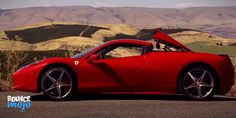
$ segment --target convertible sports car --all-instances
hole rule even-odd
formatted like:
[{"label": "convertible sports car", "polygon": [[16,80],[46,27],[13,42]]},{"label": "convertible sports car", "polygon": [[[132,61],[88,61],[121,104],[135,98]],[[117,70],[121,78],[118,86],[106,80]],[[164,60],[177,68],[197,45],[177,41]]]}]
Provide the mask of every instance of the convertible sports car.
[{"label": "convertible sports car", "polygon": [[116,93],[123,94],[182,94],[190,99],[199,100],[203,100],[211,98],[215,94],[224,94],[229,91],[229,90],[234,83],[234,68],[228,56],[194,52],[182,44],[172,38],[161,32],[155,33],[153,42],[148,42],[140,40],[128,39],[122,39],[110,41],[92,48],[73,57],[69,58],[50,58],[39,61],[23,67],[15,72],[13,76],[14,84],[14,89],[17,90],[32,92],[42,92],[51,99],[61,100],[71,98],[77,93],[102,94],[112,94]]}]

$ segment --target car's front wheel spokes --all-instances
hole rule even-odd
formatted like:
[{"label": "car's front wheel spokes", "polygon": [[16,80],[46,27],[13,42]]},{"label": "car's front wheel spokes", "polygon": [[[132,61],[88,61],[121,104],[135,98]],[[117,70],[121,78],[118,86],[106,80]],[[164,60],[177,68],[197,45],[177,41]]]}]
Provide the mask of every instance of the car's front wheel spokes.
[{"label": "car's front wheel spokes", "polygon": [[208,71],[204,71],[201,76],[200,75],[199,81],[202,82],[207,72]]},{"label": "car's front wheel spokes", "polygon": [[50,97],[56,99],[60,99],[65,97],[69,94],[72,89],[72,79],[69,72],[66,69],[62,68],[53,68],[46,72],[45,75],[42,80],[42,88],[45,93]]},{"label": "car's front wheel spokes", "polygon": [[197,78],[190,73],[192,72],[188,72],[188,74],[193,81],[196,82],[197,80]]},{"label": "car's front wheel spokes", "polygon": [[198,95],[197,97],[201,97],[202,95],[201,90],[201,86],[198,85],[197,87],[197,91]]},{"label": "car's front wheel spokes", "polygon": [[57,87],[55,85],[54,83],[52,86],[45,90],[47,92]]},{"label": "car's front wheel spokes", "polygon": [[185,90],[191,89],[192,88],[196,88],[196,83],[194,83],[190,85],[186,87],[185,86]]},{"label": "car's front wheel spokes", "polygon": [[57,88],[58,97],[59,97],[63,96],[61,95],[62,91],[60,90],[62,90],[60,85],[57,85],[56,89]]},{"label": "car's front wheel spokes", "polygon": [[50,71],[47,75],[48,78],[54,83],[56,83],[56,79],[55,79],[48,74],[52,73]]},{"label": "car's front wheel spokes", "polygon": [[62,71],[57,81],[60,82],[61,82],[64,74],[64,71]]}]

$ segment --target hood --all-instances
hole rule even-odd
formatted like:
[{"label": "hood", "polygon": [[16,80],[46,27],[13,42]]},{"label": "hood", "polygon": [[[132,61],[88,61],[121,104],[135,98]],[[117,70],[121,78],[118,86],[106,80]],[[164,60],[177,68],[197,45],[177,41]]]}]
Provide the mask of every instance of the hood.
[{"label": "hood", "polygon": [[154,40],[158,41],[159,42],[163,43],[167,45],[176,47],[176,48],[185,50],[186,51],[192,51],[184,45],[172,38],[166,34],[162,32],[159,31],[155,33],[154,36]]}]

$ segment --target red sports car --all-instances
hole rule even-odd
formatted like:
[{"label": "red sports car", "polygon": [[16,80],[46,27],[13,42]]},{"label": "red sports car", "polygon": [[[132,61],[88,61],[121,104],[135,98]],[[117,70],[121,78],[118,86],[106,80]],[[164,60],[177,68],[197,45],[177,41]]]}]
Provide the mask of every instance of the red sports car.
[{"label": "red sports car", "polygon": [[39,61],[26,66],[16,71],[13,76],[14,82],[14,89],[17,90],[32,92],[42,92],[50,98],[60,100],[70,98],[77,93],[102,94],[104,93],[109,94],[119,93],[126,94],[182,94],[188,98],[198,100],[208,99],[215,94],[224,94],[229,91],[229,90],[234,83],[234,68],[228,56],[194,52],[182,44],[172,38],[161,32],[157,32],[154,36],[154,40],[152,43],[144,41],[131,39],[123,39],[110,41],[92,48],[73,57],[69,58],[50,58]]}]

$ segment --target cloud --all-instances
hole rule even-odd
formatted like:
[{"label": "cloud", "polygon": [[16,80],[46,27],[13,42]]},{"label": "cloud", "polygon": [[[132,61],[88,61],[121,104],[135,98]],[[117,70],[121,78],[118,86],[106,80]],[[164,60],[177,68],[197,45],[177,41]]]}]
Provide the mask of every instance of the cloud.
[{"label": "cloud", "polygon": [[207,6],[207,4],[201,3],[188,3],[182,2],[184,3],[178,3],[174,6],[177,8],[183,8],[194,7]]}]

